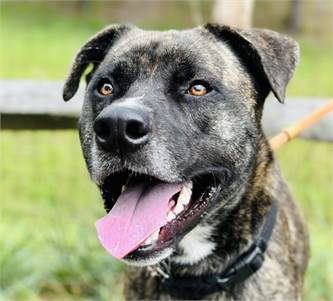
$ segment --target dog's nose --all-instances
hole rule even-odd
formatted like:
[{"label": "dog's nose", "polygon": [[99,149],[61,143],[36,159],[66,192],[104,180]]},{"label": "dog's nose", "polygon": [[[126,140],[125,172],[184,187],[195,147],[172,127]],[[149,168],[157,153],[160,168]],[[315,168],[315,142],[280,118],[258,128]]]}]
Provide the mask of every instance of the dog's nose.
[{"label": "dog's nose", "polygon": [[96,119],[94,123],[94,130],[96,134],[96,139],[99,145],[106,151],[114,150],[116,148],[126,151],[135,149],[143,145],[148,141],[150,130],[150,124],[149,113],[141,109],[135,108],[122,107],[110,107],[102,111]]}]

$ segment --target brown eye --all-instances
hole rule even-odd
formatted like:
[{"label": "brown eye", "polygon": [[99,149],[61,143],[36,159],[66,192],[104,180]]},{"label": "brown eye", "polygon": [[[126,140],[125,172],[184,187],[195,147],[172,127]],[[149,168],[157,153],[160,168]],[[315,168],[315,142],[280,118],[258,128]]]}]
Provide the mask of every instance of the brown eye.
[{"label": "brown eye", "polygon": [[189,88],[188,93],[193,96],[202,96],[206,94],[210,91],[209,87],[207,87],[203,84],[202,84],[196,83],[198,84],[194,84]]},{"label": "brown eye", "polygon": [[102,83],[98,89],[98,91],[101,95],[106,96],[112,95],[114,91],[114,89],[111,83],[109,82],[105,82],[103,83]]}]

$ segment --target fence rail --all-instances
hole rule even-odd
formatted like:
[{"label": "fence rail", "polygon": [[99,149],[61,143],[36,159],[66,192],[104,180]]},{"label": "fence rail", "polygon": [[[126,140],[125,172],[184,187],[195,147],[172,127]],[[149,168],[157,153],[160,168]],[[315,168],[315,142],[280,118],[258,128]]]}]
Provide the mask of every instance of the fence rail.
[{"label": "fence rail", "polygon": [[[0,103],[1,125],[1,129],[69,129],[76,128],[79,114],[81,109],[84,92],[84,88],[82,86],[72,100],[66,103],[62,101],[62,81],[26,80],[0,80]],[[295,98],[287,98],[286,102],[283,106],[274,99],[268,99],[265,105],[263,117],[263,126],[267,135],[271,137],[290,124],[300,119],[325,103],[329,99],[309,97],[299,97]],[[303,132],[300,136],[304,138],[333,141],[333,112],[331,112],[313,126]]]}]

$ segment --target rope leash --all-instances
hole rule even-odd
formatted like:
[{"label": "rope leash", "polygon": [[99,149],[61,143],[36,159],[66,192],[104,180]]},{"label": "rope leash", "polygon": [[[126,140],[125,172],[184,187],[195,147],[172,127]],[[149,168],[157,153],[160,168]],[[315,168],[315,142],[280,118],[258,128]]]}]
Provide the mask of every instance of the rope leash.
[{"label": "rope leash", "polygon": [[270,139],[270,144],[274,151],[276,150],[286,143],[298,136],[301,132],[315,123],[325,115],[333,110],[333,98],[324,105],[314,111],[307,116],[300,120],[292,124],[284,129],[277,135]]}]

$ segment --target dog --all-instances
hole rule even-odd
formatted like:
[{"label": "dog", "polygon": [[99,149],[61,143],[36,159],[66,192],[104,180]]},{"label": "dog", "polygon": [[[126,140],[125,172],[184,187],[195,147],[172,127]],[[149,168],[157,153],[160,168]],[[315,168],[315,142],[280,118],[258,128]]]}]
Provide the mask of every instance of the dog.
[{"label": "dog", "polygon": [[286,184],[281,175],[272,150],[262,130],[261,118],[266,97],[271,91],[279,102],[284,102],[287,85],[294,72],[299,56],[299,46],[293,39],[273,31],[264,29],[238,29],[213,23],[187,30],[145,31],[131,25],[112,25],[102,30],[86,42],[78,51],[63,90],[63,98],[67,101],[73,97],[88,66],[93,66],[86,76],[86,91],[79,123],[79,131],[84,158],[92,179],[100,189],[108,215],[96,223],[98,234],[103,246],[116,257],[128,263],[125,285],[125,297],[129,300],[165,300],[180,299],[201,300],[301,300],[303,282],[309,256],[308,235],[303,217],[293,200]]}]

